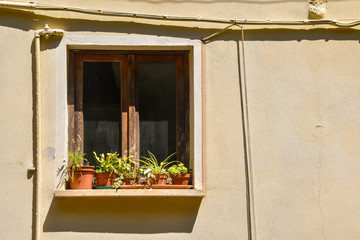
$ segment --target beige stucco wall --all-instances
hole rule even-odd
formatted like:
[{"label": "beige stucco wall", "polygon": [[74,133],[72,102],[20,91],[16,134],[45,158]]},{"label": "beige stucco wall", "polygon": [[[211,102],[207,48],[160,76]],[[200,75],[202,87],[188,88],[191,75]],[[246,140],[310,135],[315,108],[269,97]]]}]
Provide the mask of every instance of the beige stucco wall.
[{"label": "beige stucco wall", "polygon": [[[247,55],[250,121],[252,136],[252,142],[255,206],[259,239],[284,239],[296,235],[295,239],[358,239],[359,202],[358,176],[359,162],[358,142],[359,132],[359,108],[358,103],[359,91],[357,59],[360,52],[358,31],[325,31],[318,30],[297,32],[285,31],[275,31],[271,41],[260,42],[258,38],[265,40],[269,37],[258,32],[248,33]],[[279,39],[288,39],[280,42]]]},{"label": "beige stucco wall", "polygon": [[[360,124],[360,92],[358,60],[360,56],[360,29],[327,29],[328,26],[305,27],[295,30],[266,26],[266,28],[245,26],[245,57],[248,100],[256,238],[261,240],[276,239],[359,239],[360,193],[359,186]],[[240,31],[231,31],[206,45],[205,71],[206,79],[206,122],[205,174],[206,195],[203,199],[177,198],[112,198],[54,199],[55,182],[56,126],[56,50],[60,39],[42,41],[42,139],[43,175],[41,219],[41,239],[247,239],[246,197],[243,133],[241,116],[238,55]],[[128,19],[120,19],[60,12],[52,13],[40,12],[36,14],[19,11],[0,9],[0,123],[0,163],[3,182],[0,186],[0,239],[32,239],[33,176],[26,171],[33,163],[33,54],[33,30],[41,29],[47,22],[51,27],[64,29],[66,34],[153,35],[196,39],[213,33],[219,24],[184,23],[178,28],[176,21],[171,23],[131,19],[136,23],[127,23]],[[307,1],[175,1],[138,1],[57,1],[57,4],[149,13],[266,19],[302,19],[307,17]],[[359,18],[360,1],[333,1],[329,0],[327,18]],[[159,225],[163,219],[166,225]]]}]

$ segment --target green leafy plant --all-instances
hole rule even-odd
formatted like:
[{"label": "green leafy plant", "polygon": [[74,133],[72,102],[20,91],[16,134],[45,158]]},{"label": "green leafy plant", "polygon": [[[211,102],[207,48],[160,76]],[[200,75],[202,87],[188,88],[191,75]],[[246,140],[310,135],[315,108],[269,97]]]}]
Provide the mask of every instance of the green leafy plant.
[{"label": "green leafy plant", "polygon": [[169,162],[169,161],[176,153],[176,152],[171,154],[167,157],[161,162],[158,161],[154,154],[149,151],[148,150],[149,157],[143,157],[142,155],[143,160],[139,158],[139,161],[144,164],[139,168],[143,171],[143,174],[147,175],[148,178],[154,178],[156,173],[157,174],[168,174],[167,169],[168,166],[179,161],[174,160]]},{"label": "green leafy plant", "polygon": [[123,179],[128,178],[137,179],[140,173],[142,172],[141,169],[136,168],[137,164],[136,163],[133,159],[133,156],[131,156],[127,157],[121,158],[117,167],[117,171],[118,177],[116,178],[113,186],[116,188],[117,188],[122,184],[123,180]]},{"label": "green leafy plant", "polygon": [[95,158],[98,164],[96,171],[96,173],[118,173],[119,166],[121,161],[121,158],[119,158],[119,154],[115,152],[116,153],[108,153],[107,152],[106,157],[104,153],[97,155],[96,152],[93,152]]},{"label": "green leafy plant", "polygon": [[117,166],[117,173],[120,178],[120,179],[129,178],[135,178],[139,175],[136,174],[140,171],[136,167],[136,163],[133,159],[133,156],[128,156],[130,157],[125,157],[121,158],[118,165]]},{"label": "green leafy plant", "polygon": [[188,169],[185,167],[183,163],[179,163],[178,165],[174,165],[169,168],[168,170],[169,174],[173,175],[182,174],[186,174],[188,173]]},{"label": "green leafy plant", "polygon": [[67,150],[68,158],[71,162],[70,163],[67,167],[67,170],[70,174],[71,172],[71,179],[74,183],[74,172],[77,170],[81,170],[82,165],[83,167],[83,162],[85,162],[88,160],[83,157],[87,154],[83,153],[81,149],[79,147],[78,149],[73,151],[71,150]]}]

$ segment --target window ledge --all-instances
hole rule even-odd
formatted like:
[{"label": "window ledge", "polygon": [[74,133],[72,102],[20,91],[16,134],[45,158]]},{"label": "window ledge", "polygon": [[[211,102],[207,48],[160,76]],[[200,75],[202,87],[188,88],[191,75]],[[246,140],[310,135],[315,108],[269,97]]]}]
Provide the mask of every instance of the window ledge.
[{"label": "window ledge", "polygon": [[105,189],[107,190],[102,190],[96,189],[98,190],[55,190],[55,197],[59,198],[66,197],[66,198],[71,197],[201,197],[201,198],[205,196],[205,190],[187,189],[127,189],[111,190]]}]

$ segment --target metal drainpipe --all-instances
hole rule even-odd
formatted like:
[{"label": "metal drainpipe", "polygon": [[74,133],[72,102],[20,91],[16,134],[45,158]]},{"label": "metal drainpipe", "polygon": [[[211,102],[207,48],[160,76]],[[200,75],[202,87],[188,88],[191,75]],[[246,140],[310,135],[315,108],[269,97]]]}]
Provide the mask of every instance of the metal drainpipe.
[{"label": "metal drainpipe", "polygon": [[28,169],[30,171],[36,171],[35,186],[34,195],[35,193],[34,218],[34,233],[33,235],[35,240],[40,240],[41,228],[41,218],[40,214],[41,202],[41,195],[40,197],[42,181],[41,172],[41,72],[40,63],[41,65],[40,56],[40,37],[43,36],[47,39],[51,36],[63,36],[64,31],[60,29],[50,29],[46,23],[44,29],[39,30],[35,31],[34,41],[35,61],[35,82],[34,86],[35,98],[35,109],[34,113],[35,123],[35,166]]}]

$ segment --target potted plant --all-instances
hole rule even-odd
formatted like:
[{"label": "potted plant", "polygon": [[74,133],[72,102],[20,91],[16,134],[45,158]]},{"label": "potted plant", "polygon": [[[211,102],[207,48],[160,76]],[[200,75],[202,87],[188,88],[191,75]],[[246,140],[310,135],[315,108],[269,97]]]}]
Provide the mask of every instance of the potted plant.
[{"label": "potted plant", "polygon": [[100,186],[112,186],[114,183],[115,178],[117,173],[118,173],[117,169],[120,162],[119,154],[115,152],[116,153],[108,153],[107,152],[106,157],[104,153],[101,154],[100,153],[98,157],[95,151],[94,153],[93,151],[94,157],[98,163],[97,170],[96,168],[96,173],[97,185]]},{"label": "potted plant", "polygon": [[172,180],[173,185],[188,185],[189,183],[190,178],[190,174],[188,173],[188,169],[185,167],[183,163],[179,163],[178,165],[174,165],[169,168],[168,171]]},{"label": "potted plant", "polygon": [[114,186],[117,188],[123,183],[126,185],[130,185],[135,184],[137,183],[137,179],[141,170],[137,168],[136,167],[136,163],[133,159],[132,161],[132,156],[128,156],[130,157],[125,157],[120,159],[119,163],[117,166],[117,172],[118,176],[115,180]]},{"label": "potted plant", "polygon": [[87,166],[82,164],[87,161],[84,156],[85,156],[85,152],[84,154],[79,147],[77,150],[71,151],[73,150],[68,150],[68,159],[70,160],[70,164],[67,166],[67,170],[69,174],[70,180],[70,188],[73,189],[92,189],[93,183],[93,178],[95,173],[94,168],[94,166]]},{"label": "potted plant", "polygon": [[139,161],[144,164],[140,167],[140,168],[150,181],[147,182],[149,183],[161,185],[166,185],[168,176],[167,167],[171,164],[177,162],[176,160],[174,161],[168,162],[176,153],[176,152],[170,155],[164,160],[159,164],[159,163],[156,157],[149,151],[148,150],[149,157],[143,157],[142,156],[143,160],[139,159]]},{"label": "potted plant", "polygon": [[130,157],[122,159],[122,164],[119,165],[120,169],[119,170],[119,176],[120,174],[122,178],[125,185],[130,185],[136,183],[139,176],[139,174],[141,171],[140,169],[136,168],[136,162],[133,160],[131,155]]}]

